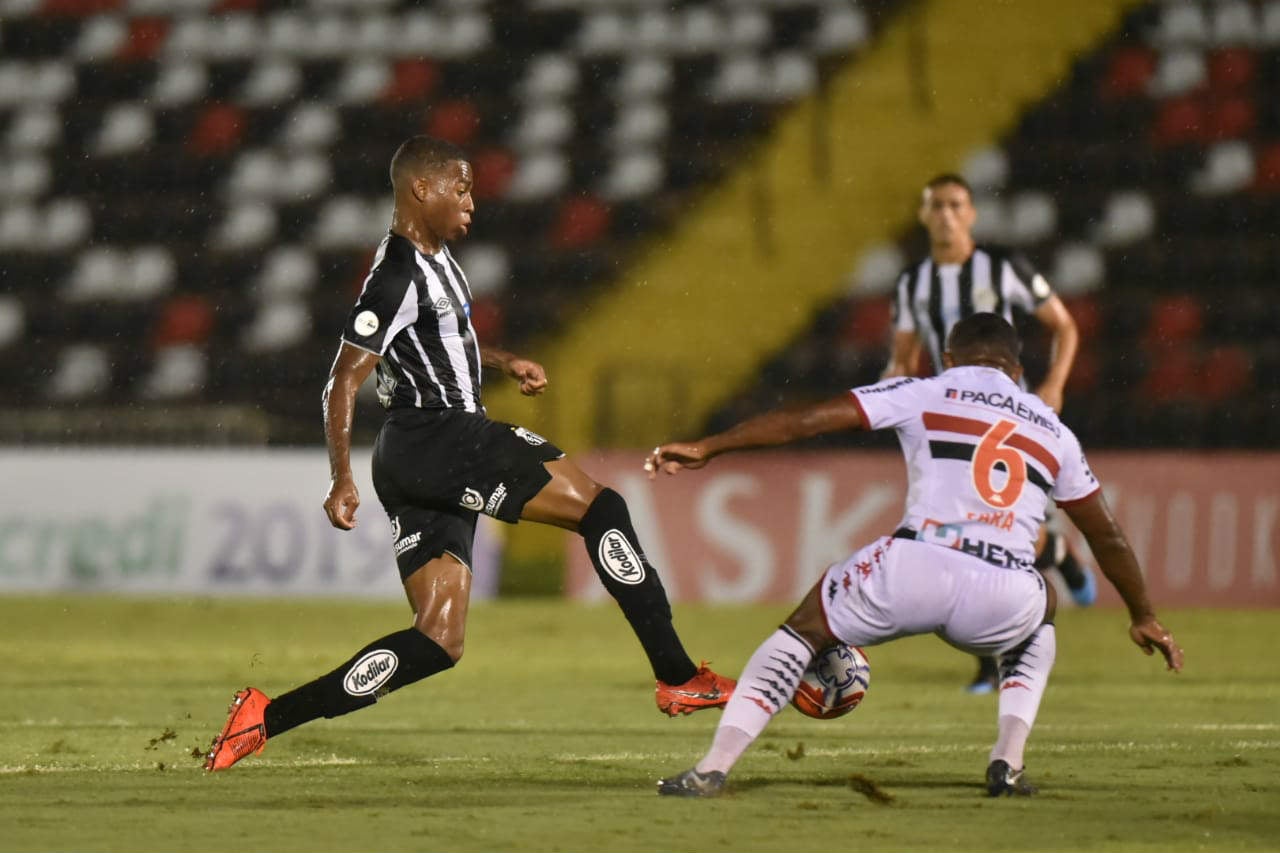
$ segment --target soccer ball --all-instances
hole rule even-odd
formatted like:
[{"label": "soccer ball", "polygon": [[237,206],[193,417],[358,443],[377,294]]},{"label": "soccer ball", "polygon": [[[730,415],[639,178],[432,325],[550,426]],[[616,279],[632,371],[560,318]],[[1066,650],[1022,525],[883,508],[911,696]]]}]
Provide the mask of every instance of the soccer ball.
[{"label": "soccer ball", "polygon": [[833,719],[847,714],[859,705],[869,687],[870,667],[864,652],[859,648],[838,643],[821,651],[813,658],[801,679],[791,704],[803,714],[818,719]]}]

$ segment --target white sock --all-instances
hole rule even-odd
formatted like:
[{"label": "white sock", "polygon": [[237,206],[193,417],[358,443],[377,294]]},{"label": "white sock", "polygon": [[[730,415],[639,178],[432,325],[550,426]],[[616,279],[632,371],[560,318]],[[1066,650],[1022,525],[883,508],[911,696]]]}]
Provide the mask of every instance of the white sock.
[{"label": "white sock", "polygon": [[739,678],[733,695],[725,708],[710,750],[695,767],[701,773],[716,770],[727,773],[777,712],[787,705],[794,694],[800,678],[815,653],[809,644],[784,625],[766,639],[753,654]]},{"label": "white sock", "polygon": [[1056,630],[1052,624],[1044,624],[1021,646],[999,657],[1000,687],[998,710],[998,739],[992,750],[990,760],[1004,759],[1013,769],[1022,769],[1026,741],[1034,724],[1056,656]]}]

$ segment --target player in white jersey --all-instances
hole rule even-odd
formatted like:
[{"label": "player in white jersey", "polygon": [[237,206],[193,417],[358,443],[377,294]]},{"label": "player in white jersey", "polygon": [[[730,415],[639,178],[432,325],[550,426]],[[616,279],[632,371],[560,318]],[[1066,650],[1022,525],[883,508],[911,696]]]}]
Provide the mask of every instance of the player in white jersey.
[{"label": "player in white jersey", "polygon": [[651,475],[701,467],[721,453],[784,443],[842,429],[896,429],[909,469],[909,488],[904,519],[895,534],[874,540],[843,562],[830,566],[792,614],[752,655],[724,712],[709,752],[692,768],[658,783],[659,794],[691,797],[719,795],[732,766],[794,694],[800,677],[816,652],[836,642],[867,647],[905,636],[932,633],[964,651],[998,656],[1001,676],[997,740],[989,755],[985,786],[989,796],[1035,793],[1023,776],[1024,751],[1056,654],[1055,591],[1033,567],[1034,542],[1050,499],[1063,507],[1091,545],[1101,569],[1129,608],[1131,639],[1148,655],[1159,649],[1171,671],[1182,669],[1182,651],[1154,614],[1136,558],[1111,513],[1074,435],[1040,399],[1020,389],[1019,339],[1011,325],[996,314],[975,314],[956,324],[949,335],[944,372],[932,379],[890,379],[800,410],[769,412],[696,442],[656,447],[645,464]]}]

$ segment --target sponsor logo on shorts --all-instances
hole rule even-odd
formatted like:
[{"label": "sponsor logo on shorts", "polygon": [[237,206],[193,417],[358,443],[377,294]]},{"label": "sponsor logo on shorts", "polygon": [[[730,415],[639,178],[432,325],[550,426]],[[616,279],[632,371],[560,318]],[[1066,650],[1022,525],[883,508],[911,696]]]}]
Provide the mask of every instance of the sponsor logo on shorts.
[{"label": "sponsor logo on shorts", "polygon": [[508,490],[504,483],[499,483],[490,497],[484,508],[484,512],[489,515],[495,516],[507,496]]},{"label": "sponsor logo on shorts", "polygon": [[357,334],[366,337],[375,333],[378,329],[380,324],[377,315],[372,311],[366,310],[359,313],[356,317],[354,323],[354,329]]},{"label": "sponsor logo on shorts", "polygon": [[545,438],[522,427],[514,427],[514,433],[532,446],[539,446],[546,443]]},{"label": "sponsor logo on shorts", "polygon": [[466,487],[460,500],[460,505],[467,509],[479,512],[483,510],[485,505],[485,501],[480,492],[472,488]]},{"label": "sponsor logo on shorts", "polygon": [[635,550],[622,533],[616,529],[611,529],[603,535],[598,548],[599,562],[608,574],[623,584],[638,585],[645,579],[644,564]]},{"label": "sponsor logo on shorts", "polygon": [[393,676],[398,667],[398,656],[388,649],[378,649],[363,655],[347,672],[343,677],[344,691],[353,696],[365,696],[375,693]]},{"label": "sponsor logo on shorts", "polygon": [[422,536],[422,532],[416,532],[407,536],[402,536],[402,528],[399,516],[395,516],[392,521],[394,549],[395,556],[398,557],[406,551],[418,545]]}]

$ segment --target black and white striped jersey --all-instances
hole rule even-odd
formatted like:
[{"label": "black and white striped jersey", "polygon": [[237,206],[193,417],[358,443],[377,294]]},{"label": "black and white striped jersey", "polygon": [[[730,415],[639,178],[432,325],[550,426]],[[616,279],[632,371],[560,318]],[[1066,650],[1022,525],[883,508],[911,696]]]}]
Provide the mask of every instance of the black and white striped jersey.
[{"label": "black and white striped jersey", "polygon": [[434,255],[424,255],[405,237],[389,232],[378,248],[371,269],[347,321],[342,337],[347,343],[382,357],[377,366],[377,391],[383,408],[417,407],[427,409],[454,408],[472,412],[484,412],[480,401],[481,367],[479,345],[470,322],[471,296],[466,278],[446,246]]},{"label": "black and white striped jersey", "polygon": [[958,321],[975,313],[997,313],[1014,323],[1013,308],[1031,314],[1053,294],[1049,284],[1022,255],[994,246],[979,245],[963,264],[938,264],[927,258],[904,271],[899,278],[893,303],[894,326],[896,330],[914,332],[930,353],[935,373],[940,374],[944,370],[941,358],[947,334]]}]

